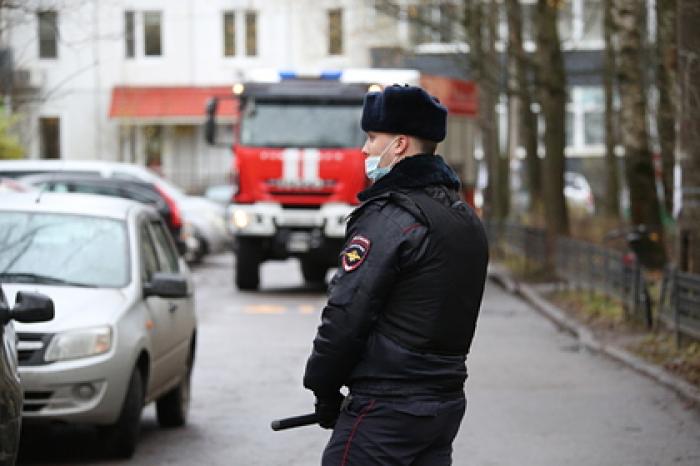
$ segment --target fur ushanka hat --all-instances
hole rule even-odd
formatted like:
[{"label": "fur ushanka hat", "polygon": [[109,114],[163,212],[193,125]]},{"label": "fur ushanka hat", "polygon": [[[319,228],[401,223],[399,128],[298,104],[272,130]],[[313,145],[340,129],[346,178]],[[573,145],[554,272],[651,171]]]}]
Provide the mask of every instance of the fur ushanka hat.
[{"label": "fur ushanka hat", "polygon": [[404,134],[435,142],[439,142],[445,139],[447,110],[438,100],[419,87],[406,85],[402,86],[396,84],[387,87],[381,92],[372,92],[365,95],[361,126],[364,132],[371,131],[396,134]]}]

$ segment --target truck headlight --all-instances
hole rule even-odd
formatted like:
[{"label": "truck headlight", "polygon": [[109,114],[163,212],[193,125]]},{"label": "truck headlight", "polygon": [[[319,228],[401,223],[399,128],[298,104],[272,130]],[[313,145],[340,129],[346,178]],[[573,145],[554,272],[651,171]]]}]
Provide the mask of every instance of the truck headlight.
[{"label": "truck headlight", "polygon": [[248,213],[243,210],[237,209],[233,211],[231,219],[234,227],[238,229],[243,229],[247,227],[250,223],[250,219]]},{"label": "truck headlight", "polygon": [[110,350],[112,345],[112,329],[108,326],[63,332],[54,336],[46,351],[45,360],[49,362],[82,358],[102,354]]}]

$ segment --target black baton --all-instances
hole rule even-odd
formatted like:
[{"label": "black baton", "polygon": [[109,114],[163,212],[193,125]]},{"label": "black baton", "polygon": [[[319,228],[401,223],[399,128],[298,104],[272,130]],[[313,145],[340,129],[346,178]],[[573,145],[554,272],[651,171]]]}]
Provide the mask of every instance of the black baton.
[{"label": "black baton", "polygon": [[280,419],[272,421],[271,426],[272,430],[277,431],[292,428],[314,424],[319,422],[318,414],[312,413],[304,415]]}]

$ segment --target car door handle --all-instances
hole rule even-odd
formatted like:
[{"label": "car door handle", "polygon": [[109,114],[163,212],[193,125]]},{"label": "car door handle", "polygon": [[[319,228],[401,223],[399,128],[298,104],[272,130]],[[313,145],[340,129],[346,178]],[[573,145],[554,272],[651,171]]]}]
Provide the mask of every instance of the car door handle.
[{"label": "car door handle", "polygon": [[176,303],[174,303],[170,302],[168,308],[169,312],[171,313],[175,312],[178,308],[178,304]]}]

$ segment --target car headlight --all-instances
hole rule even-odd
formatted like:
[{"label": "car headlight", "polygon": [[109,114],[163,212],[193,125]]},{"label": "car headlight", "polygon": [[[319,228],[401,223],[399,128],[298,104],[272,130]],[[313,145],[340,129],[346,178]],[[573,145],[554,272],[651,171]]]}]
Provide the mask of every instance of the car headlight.
[{"label": "car headlight", "polygon": [[54,336],[45,353],[45,360],[49,362],[82,358],[102,354],[110,350],[112,345],[112,329],[108,326],[63,332]]},{"label": "car headlight", "polygon": [[238,229],[243,229],[247,227],[250,222],[248,213],[243,210],[235,209],[232,214],[231,220],[234,227]]}]

